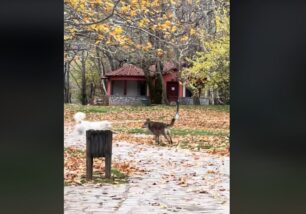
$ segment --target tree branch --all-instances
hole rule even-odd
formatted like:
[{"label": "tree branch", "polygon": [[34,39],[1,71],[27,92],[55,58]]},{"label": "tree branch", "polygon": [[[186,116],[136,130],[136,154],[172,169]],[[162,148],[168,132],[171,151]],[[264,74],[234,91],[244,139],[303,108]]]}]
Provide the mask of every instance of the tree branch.
[{"label": "tree branch", "polygon": [[113,16],[116,8],[117,6],[120,2],[120,0],[118,0],[115,4],[113,8],[111,13],[106,17],[100,20],[94,22],[86,23],[80,23],[79,25],[87,26],[89,25],[98,24],[104,22]]}]

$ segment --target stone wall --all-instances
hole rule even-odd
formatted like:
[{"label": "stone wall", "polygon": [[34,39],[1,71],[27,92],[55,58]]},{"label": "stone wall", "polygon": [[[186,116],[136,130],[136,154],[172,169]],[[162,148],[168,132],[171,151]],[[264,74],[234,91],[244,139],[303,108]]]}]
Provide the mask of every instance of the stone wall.
[{"label": "stone wall", "polygon": [[108,105],[109,103],[108,102],[109,100],[107,96],[101,96],[100,98],[96,98],[94,102],[95,105]]},{"label": "stone wall", "polygon": [[148,97],[144,96],[117,96],[111,95],[113,96],[109,96],[109,105],[148,105],[149,103],[149,101]]},{"label": "stone wall", "polygon": [[189,97],[180,97],[179,99],[179,103],[183,105],[193,105],[193,98]]},{"label": "stone wall", "polygon": [[209,99],[207,98],[200,98],[200,105],[209,105]]},{"label": "stone wall", "polygon": [[[185,105],[193,105],[194,103],[193,98],[191,97],[180,97],[179,100],[180,104]],[[207,98],[200,98],[200,105],[209,105],[209,99]]]},{"label": "stone wall", "polygon": [[[108,97],[108,104],[111,105],[149,105],[150,102],[148,97],[146,96],[117,96],[113,95]],[[192,97],[180,97],[179,100],[180,104],[185,105],[194,105],[194,102]],[[207,98],[200,98],[200,105],[209,105],[209,99]]]}]

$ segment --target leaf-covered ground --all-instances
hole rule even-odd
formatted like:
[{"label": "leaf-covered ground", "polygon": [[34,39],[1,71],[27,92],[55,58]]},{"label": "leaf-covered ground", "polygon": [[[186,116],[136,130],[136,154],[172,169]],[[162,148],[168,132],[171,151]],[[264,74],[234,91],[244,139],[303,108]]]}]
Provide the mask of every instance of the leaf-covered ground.
[{"label": "leaf-covered ground", "polygon": [[145,171],[136,167],[131,161],[127,162],[128,161],[122,162],[114,160],[113,159],[112,164],[111,179],[104,178],[104,170],[105,172],[104,165],[104,159],[100,158],[93,158],[93,181],[86,181],[86,156],[85,151],[77,148],[69,147],[64,149],[64,177],[65,185],[82,185],[86,183],[100,185],[106,183],[118,184],[127,182],[127,179],[130,174],[139,174]]},{"label": "leaf-covered ground", "polygon": [[[77,213],[78,209],[85,213],[100,212],[116,213],[128,212],[139,213],[170,213],[175,212],[190,213],[194,212],[221,213],[229,213],[229,110],[228,106],[180,106],[180,118],[175,124],[172,130],[174,145],[168,145],[163,138],[161,145],[156,145],[151,134],[141,127],[146,118],[158,121],[169,122],[175,113],[175,106],[153,106],[149,107],[113,106],[91,106],[65,105],[64,167],[65,185],[65,213]],[[113,124],[114,131],[112,165],[112,179],[104,179],[104,162],[102,158],[94,158],[93,181],[86,181],[86,159],[85,155],[86,141],[85,135],[78,135],[74,130],[73,114],[79,111],[87,113],[87,120],[93,121],[100,120],[110,120]]]},{"label": "leaf-covered ground", "polygon": [[[80,180],[84,177],[85,171],[84,167],[85,163],[84,152],[85,144],[84,139],[80,139],[79,143],[80,149],[67,149],[65,155],[65,177],[71,180],[70,176],[75,176],[75,179],[65,186],[65,213],[79,213],[78,211],[85,213],[130,213],[171,213],[175,212],[182,213],[204,213],[229,214],[229,157],[225,156],[206,154],[208,153],[164,146],[131,143],[122,141],[114,141],[113,146],[113,169],[116,169],[114,181],[105,181],[101,173],[95,177],[93,182],[83,184]],[[103,164],[98,158],[94,164],[96,173],[101,171]],[[76,141],[67,136],[65,140],[66,146]],[[128,178],[124,177],[128,174]]]},{"label": "leaf-covered ground", "polygon": [[[229,155],[229,106],[186,106],[180,105],[180,117],[172,129],[172,133],[174,144],[173,146],[199,151],[203,151],[216,154],[225,155]],[[172,106],[157,105],[155,106],[91,106],[69,105],[65,105],[64,113],[65,119],[65,125],[73,125],[73,114],[79,111],[85,112],[88,115],[86,119],[91,121],[102,120],[108,120],[112,122],[114,131],[115,131],[114,140],[119,140],[133,143],[150,144],[154,144],[153,137],[146,129],[140,128],[147,117],[154,121],[169,122],[175,113],[176,107]],[[163,138],[161,138],[163,141],[162,146],[169,146]]]}]

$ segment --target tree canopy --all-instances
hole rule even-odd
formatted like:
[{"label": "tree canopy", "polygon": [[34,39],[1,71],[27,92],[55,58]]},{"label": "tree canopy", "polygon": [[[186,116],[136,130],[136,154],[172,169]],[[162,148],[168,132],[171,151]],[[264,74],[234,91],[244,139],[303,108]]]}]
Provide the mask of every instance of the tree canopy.
[{"label": "tree canopy", "polygon": [[[195,86],[196,79],[191,77],[198,77],[198,82],[204,78],[209,79],[209,86],[221,85],[220,79],[226,79],[223,74],[226,70],[226,56],[228,59],[228,23],[228,15],[229,0],[129,0],[64,0],[65,10],[65,62],[81,62],[82,51],[86,51],[89,56],[89,60],[95,61],[97,72],[101,75],[110,70],[118,68],[124,62],[132,63],[145,68],[155,63],[162,63],[170,60],[176,63],[180,70],[182,62],[191,59],[192,68],[184,71],[182,77],[188,80],[191,88]],[[217,55],[219,59],[215,59]]]},{"label": "tree canopy", "polygon": [[202,89],[224,89],[228,90],[229,84],[229,47],[230,43],[229,38],[229,19],[227,11],[223,10],[216,15],[216,33],[213,35],[208,34],[204,29],[202,34],[201,39],[203,47],[203,51],[198,52],[188,61],[192,64],[190,67],[183,70],[182,75],[188,82],[188,83],[197,93],[201,93]]}]

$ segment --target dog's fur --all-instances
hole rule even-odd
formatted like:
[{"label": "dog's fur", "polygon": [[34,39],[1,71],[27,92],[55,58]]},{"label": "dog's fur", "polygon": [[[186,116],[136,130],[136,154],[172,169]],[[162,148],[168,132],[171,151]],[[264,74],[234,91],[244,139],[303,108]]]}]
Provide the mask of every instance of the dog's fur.
[{"label": "dog's fur", "polygon": [[159,139],[160,135],[163,135],[167,141],[171,144],[173,144],[173,142],[171,136],[170,127],[172,127],[177,119],[179,118],[179,103],[177,100],[177,109],[175,117],[171,120],[170,124],[168,124],[160,122],[155,122],[148,119],[146,121],[143,125],[142,128],[146,128],[150,130],[150,131],[154,136],[155,140],[159,145]]},{"label": "dog's fur", "polygon": [[73,117],[76,123],[75,128],[75,129],[80,135],[85,133],[88,130],[111,130],[112,128],[112,126],[110,122],[108,121],[87,121],[85,120],[86,116],[86,114],[82,112],[77,112]]}]

